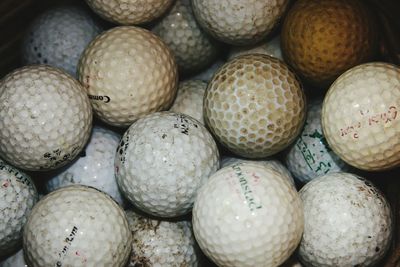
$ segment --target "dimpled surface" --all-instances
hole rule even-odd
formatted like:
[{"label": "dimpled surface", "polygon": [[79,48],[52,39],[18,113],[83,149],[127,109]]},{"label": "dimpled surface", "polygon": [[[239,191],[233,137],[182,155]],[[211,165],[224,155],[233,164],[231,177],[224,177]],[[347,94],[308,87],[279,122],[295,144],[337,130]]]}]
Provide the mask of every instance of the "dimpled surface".
[{"label": "dimpled surface", "polygon": [[188,80],[182,82],[179,84],[177,96],[170,110],[177,113],[183,113],[188,115],[196,119],[204,124],[203,113],[203,101],[204,95],[207,85],[207,83],[200,80]]},{"label": "dimpled surface", "polygon": [[294,182],[293,178],[291,174],[287,168],[280,162],[277,160],[270,159],[266,160],[249,160],[232,157],[224,157],[221,162],[221,168],[228,167],[226,166],[231,166],[237,163],[251,163],[255,164],[269,168],[271,168],[281,174],[281,177],[283,177],[293,185],[295,185]]},{"label": "dimpled surface", "polygon": [[319,86],[324,86],[329,84],[335,80],[338,76],[348,69],[359,64],[369,60],[376,51],[376,32],[373,21],[373,17],[368,12],[362,1],[354,0],[299,0],[293,5],[285,19],[281,33],[282,49],[286,62],[293,67],[296,72],[309,82]]},{"label": "dimpled surface", "polygon": [[18,249],[21,244],[22,234],[22,229],[26,221],[28,216],[38,199],[38,194],[31,178],[24,173],[0,160],[0,242],[0,257],[4,256]]},{"label": "dimpled surface", "polygon": [[177,67],[172,54],[167,46],[154,34],[144,29],[132,26],[116,27],[98,36],[86,49],[79,63],[79,79],[87,90],[94,110],[97,116],[105,122],[115,126],[127,127],[140,117],[149,113],[169,108],[175,96],[178,82]]},{"label": "dimpled surface", "polygon": [[237,57],[220,68],[208,85],[204,100],[204,120],[219,141],[231,151],[241,156],[251,158],[260,158],[272,155],[282,150],[290,144],[300,132],[305,119],[305,96],[300,84],[294,75],[281,60],[265,55],[259,54],[251,54]]},{"label": "dimpled surface", "polygon": [[64,69],[71,75],[76,76],[78,62],[81,54],[90,41],[100,33],[101,29],[99,25],[85,9],[73,6],[66,6],[64,7],[57,7],[49,10],[39,16],[31,25],[24,38],[22,50],[22,56],[25,64],[47,64]]},{"label": "dimpled surface", "polygon": [[121,205],[123,205],[123,199],[118,187],[115,177],[114,170],[115,152],[118,146],[119,142],[121,136],[113,131],[97,126],[93,128],[92,134],[86,147],[84,152],[80,158],[55,176],[46,182],[46,186],[48,193],[66,185],[77,184],[81,184],[94,187],[108,194]]},{"label": "dimpled surface", "polygon": [[132,237],[124,211],[106,194],[93,188],[81,185],[71,185],[52,192],[39,201],[32,211],[24,228],[23,247],[28,265],[32,267],[63,266],[67,267],[80,266],[125,266],[131,251]]},{"label": "dimpled surface", "polygon": [[229,0],[192,0],[193,10],[200,25],[212,35],[216,38],[224,42],[232,44],[241,45],[255,43],[265,37],[273,28],[284,12],[289,0],[237,0],[233,1]]},{"label": "dimpled surface", "polygon": [[392,234],[392,217],[389,205],[383,195],[369,182],[355,175],[347,173],[331,173],[313,180],[304,186],[300,192],[304,207],[305,224],[303,238],[300,244],[299,251],[300,259],[308,266],[326,267],[331,266],[371,266],[377,263],[384,255],[389,247]]},{"label": "dimpled surface", "polygon": [[99,15],[105,19],[118,24],[127,25],[131,25],[142,24],[153,20],[161,16],[170,7],[174,0],[86,0],[87,4]]},{"label": "dimpled surface", "polygon": [[228,59],[232,59],[240,55],[256,53],[265,54],[283,60],[280,44],[280,36],[277,36],[271,40],[265,41],[263,41],[255,45],[247,46],[232,46],[228,56]]},{"label": "dimpled surface", "polygon": [[322,131],[321,119],[322,99],[315,99],[309,103],[305,125],[301,133],[295,142],[287,152],[285,161],[288,168],[298,181],[302,183],[306,183],[311,180],[321,175],[333,172],[345,171],[349,169],[347,164],[340,159],[332,150],[329,146]]},{"label": "dimpled surface", "polygon": [[46,170],[58,168],[70,162],[83,148],[89,137],[92,125],[92,111],[88,98],[79,82],[60,70],[49,66],[39,65],[25,67],[15,70],[6,76],[0,83],[0,156],[11,164],[23,169],[32,170]]},{"label": "dimpled surface", "polygon": [[158,266],[183,267],[198,266],[198,257],[196,254],[196,245],[194,237],[192,233],[191,223],[186,221],[171,222],[154,220],[142,217],[132,211],[127,211],[127,216],[129,224],[133,237],[131,257],[129,267],[145,266],[149,267]]},{"label": "dimpled surface", "polygon": [[216,59],[218,50],[215,42],[207,36],[199,26],[196,21],[190,4],[190,0],[177,0],[172,8],[164,18],[154,27],[152,31],[162,38],[171,49],[174,52],[179,69],[183,72],[187,73],[191,73],[201,69],[209,65]]},{"label": "dimpled surface", "polygon": [[262,266],[279,266],[292,254],[300,241],[302,235],[304,219],[301,200],[296,190],[282,175],[270,168],[266,168],[253,163],[239,163],[220,170],[210,177],[208,181],[199,191],[193,209],[193,228],[196,239],[204,253],[220,266],[241,266],[245,267]]},{"label": "dimpled surface", "polygon": [[162,217],[172,217],[182,215],[191,210],[197,191],[219,167],[219,155],[216,144],[211,135],[198,121],[186,115],[169,112],[162,112],[149,115],[139,120],[130,127],[124,135],[120,142],[115,163],[117,181],[124,195],[137,207],[150,214]]},{"label": "dimpled surface", "polygon": [[0,267],[27,267],[24,257],[23,251],[21,248],[18,252],[12,255],[0,263]]},{"label": "dimpled surface", "polygon": [[350,165],[364,170],[373,171],[390,169],[400,165],[400,118],[398,113],[400,109],[400,68],[386,63],[369,63],[354,67],[339,77],[330,88],[323,102],[322,117],[322,125],[325,136],[330,146],[336,154]]}]

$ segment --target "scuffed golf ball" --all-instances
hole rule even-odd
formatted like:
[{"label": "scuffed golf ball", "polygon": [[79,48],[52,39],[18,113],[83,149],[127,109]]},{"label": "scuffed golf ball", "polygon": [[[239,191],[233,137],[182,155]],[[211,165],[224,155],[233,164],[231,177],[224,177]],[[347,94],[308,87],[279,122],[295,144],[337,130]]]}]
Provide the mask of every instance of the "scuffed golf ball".
[{"label": "scuffed golf ball", "polygon": [[187,115],[169,112],[153,113],[139,120],[126,131],[119,144],[115,164],[117,182],[124,195],[136,206],[146,213],[161,217],[173,217],[185,214],[191,210],[197,191],[219,167],[219,154],[216,144],[211,135],[204,126]]},{"label": "scuffed golf ball", "polygon": [[345,173],[331,173],[310,181],[301,189],[300,194],[304,207],[305,224],[303,237],[298,252],[300,259],[308,266],[374,266],[385,254],[389,248],[393,230],[393,224],[391,211],[388,202],[379,190],[367,180],[353,174]]},{"label": "scuffed golf ball", "polygon": [[81,84],[63,71],[53,67],[42,65],[33,65],[14,70],[3,78],[0,82],[0,155],[6,161],[19,168],[29,170],[49,170],[63,166],[72,161],[84,147],[90,135],[92,124],[92,111],[89,100]]},{"label": "scuffed golf ball", "polygon": [[245,267],[262,266],[279,266],[292,254],[301,240],[304,220],[301,200],[296,190],[281,174],[270,168],[266,168],[252,163],[239,163],[222,169],[215,173],[199,191],[193,209],[193,228],[196,239],[203,252],[219,266],[241,266]]},{"label": "scuffed golf ball", "polygon": [[27,262],[30,267],[79,266],[108,266],[123,267],[129,259],[132,243],[132,237],[125,213],[115,201],[106,194],[93,188],[81,185],[71,185],[59,189],[48,194],[35,205],[24,228],[23,247]]}]

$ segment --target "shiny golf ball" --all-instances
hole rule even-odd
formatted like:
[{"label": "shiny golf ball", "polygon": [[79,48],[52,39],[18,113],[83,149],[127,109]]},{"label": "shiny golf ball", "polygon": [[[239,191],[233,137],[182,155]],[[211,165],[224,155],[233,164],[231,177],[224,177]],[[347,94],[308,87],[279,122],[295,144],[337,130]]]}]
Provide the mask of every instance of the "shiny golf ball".
[{"label": "shiny golf ball", "polygon": [[28,175],[0,160],[0,242],[0,257],[2,257],[17,250],[21,245],[23,227],[33,207],[38,200],[38,194],[34,183]]},{"label": "shiny golf ball", "polygon": [[141,116],[158,111],[168,109],[174,100],[178,84],[177,67],[172,53],[160,38],[148,30],[132,26],[114,27],[97,37],[85,50],[79,63],[79,79],[86,89],[92,104],[94,111],[99,118],[108,124],[121,127],[128,127]]},{"label": "shiny golf ball", "polygon": [[93,188],[81,185],[72,185],[53,191],[38,202],[33,209],[24,228],[23,247],[28,265],[32,267],[63,266],[111,266],[122,267],[127,263],[131,251],[132,237],[125,213],[115,201],[106,194]]},{"label": "shiny golf ball", "polygon": [[215,173],[199,191],[193,209],[193,228],[195,236],[203,252],[219,266],[279,266],[293,253],[300,241],[303,230],[303,212],[301,200],[295,188],[280,174],[271,168],[267,168],[251,163],[239,163],[222,169]]},{"label": "shiny golf ball", "polygon": [[57,168],[65,165],[73,160],[83,148],[89,137],[92,125],[92,111],[89,100],[81,84],[63,71],[53,67],[42,65],[32,65],[15,70],[4,77],[0,82],[0,157],[19,168],[29,170],[48,170]]},{"label": "shiny golf ball", "polygon": [[394,65],[376,62],[359,65],[349,70],[339,77],[331,86],[323,102],[322,117],[322,124],[324,133],[329,145],[336,154],[347,163],[357,168],[369,171],[379,171],[394,168],[400,165],[400,117],[398,113],[400,109],[400,68]]},{"label": "shiny golf ball", "polygon": [[307,266],[374,266],[385,254],[389,248],[393,229],[392,215],[388,202],[379,190],[367,180],[353,174],[345,173],[330,173],[311,181],[301,189],[300,194],[304,207],[305,224],[303,237],[299,247],[298,253],[301,260]]},{"label": "shiny golf ball", "polygon": [[291,144],[300,132],[304,123],[306,110],[305,96],[300,83],[295,76],[282,61],[266,55],[258,54],[251,54],[237,57],[230,61],[220,68],[208,85],[204,99],[204,120],[217,139],[232,152],[243,157],[252,158],[263,158],[278,153]]},{"label": "shiny golf ball", "polygon": [[162,112],[149,115],[139,120],[128,129],[121,140],[117,152],[115,164],[117,181],[124,195],[136,206],[145,212],[160,217],[173,217],[185,214],[191,210],[197,191],[219,167],[219,155],[216,144],[211,135],[203,125],[190,117],[183,114],[168,112]]},{"label": "shiny golf ball", "polygon": [[97,126],[95,126],[85,150],[78,159],[55,176],[48,180],[46,184],[47,191],[50,192],[67,185],[76,184],[81,184],[91,186],[103,191],[113,197],[120,205],[124,204],[123,198],[119,190],[115,177],[114,170],[115,152],[118,146],[120,139],[120,135],[108,129]]},{"label": "shiny golf ball", "polygon": [[345,171],[349,169],[349,166],[336,155],[329,146],[322,131],[321,119],[322,99],[316,99],[309,103],[305,125],[301,133],[295,142],[286,153],[286,166],[299,182],[305,183],[321,175],[333,172]]}]

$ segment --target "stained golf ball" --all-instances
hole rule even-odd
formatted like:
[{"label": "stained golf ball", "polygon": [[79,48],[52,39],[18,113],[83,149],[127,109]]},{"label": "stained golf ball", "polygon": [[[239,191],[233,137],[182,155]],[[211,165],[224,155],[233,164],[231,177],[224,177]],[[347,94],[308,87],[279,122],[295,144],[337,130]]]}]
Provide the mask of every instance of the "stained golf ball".
[{"label": "stained golf ball", "polygon": [[251,54],[237,57],[230,61],[220,68],[208,85],[204,99],[204,120],[217,139],[232,152],[243,157],[254,158],[262,158],[278,153],[287,147],[299,134],[304,123],[306,110],[305,96],[300,83],[295,76],[282,61],[266,55],[258,54]]},{"label": "stained golf ball", "polygon": [[168,112],[162,112],[149,115],[135,122],[125,133],[120,142],[117,152],[115,163],[117,183],[127,199],[138,208],[149,214],[161,217],[173,217],[185,214],[191,210],[197,191],[219,167],[219,153],[214,139],[205,127],[196,120],[183,114]]},{"label": "stained golf ball", "polygon": [[341,74],[352,67],[370,60],[374,55],[377,49],[377,29],[376,29],[373,16],[362,1],[336,0],[300,0],[295,2],[285,18],[282,28],[281,35],[282,50],[285,60],[302,78],[310,83],[319,87],[323,87],[328,86]]},{"label": "stained golf ball", "polygon": [[32,267],[71,266],[113,266],[120,267],[125,266],[131,253],[132,237],[125,213],[115,201],[106,194],[93,188],[81,185],[71,185],[52,192],[39,201],[33,209],[24,228],[23,247],[28,265]]},{"label": "stained golf ball", "polygon": [[301,260],[307,266],[373,266],[388,252],[393,231],[393,220],[389,204],[380,191],[368,181],[358,176],[348,173],[330,173],[311,181],[301,189],[300,195],[304,205],[304,212],[305,224],[303,237],[299,247],[298,253]]},{"label": "stained golf ball", "polygon": [[207,86],[206,82],[199,80],[187,80],[181,82],[178,87],[178,91],[177,96],[170,110],[177,113],[182,113],[190,116],[196,119],[200,122],[204,124],[203,113],[203,102],[205,91]]},{"label": "stained golf ball", "polygon": [[302,235],[304,222],[302,205],[299,195],[293,186],[279,173],[270,168],[266,168],[252,163],[239,163],[222,169],[215,173],[199,191],[193,209],[193,228],[196,239],[203,252],[219,266],[241,266],[245,267],[262,266],[279,266],[293,253],[300,241]]},{"label": "stained golf ball", "polygon": [[63,69],[73,76],[77,76],[77,66],[81,54],[90,41],[96,37],[102,30],[100,25],[86,9],[75,6],[61,6],[48,10],[39,16],[34,20],[25,34],[22,49],[22,57],[25,64],[48,64]]},{"label": "stained golf ball", "polygon": [[0,242],[0,257],[2,257],[17,250],[21,245],[23,228],[32,209],[38,200],[38,194],[35,186],[32,180],[28,175],[0,160]]},{"label": "stained golf ball", "polygon": [[113,197],[120,205],[124,204],[123,198],[119,190],[115,177],[114,170],[115,152],[118,146],[120,139],[120,135],[103,127],[95,126],[93,129],[92,134],[87,145],[78,160],[67,166],[60,172],[46,182],[46,188],[48,192],[50,192],[67,185],[76,184],[81,184],[91,186],[103,191]]},{"label": "stained golf ball", "polygon": [[127,214],[128,222],[133,235],[132,250],[129,267],[144,266],[161,266],[182,267],[180,266],[194,267],[199,266],[199,258],[198,249],[192,232],[191,223],[187,221],[181,221],[173,222],[156,220],[143,217],[128,209]]},{"label": "stained golf ball", "polygon": [[168,109],[174,100],[178,84],[177,67],[172,53],[160,38],[148,30],[132,26],[114,27],[97,37],[85,50],[79,63],[79,79],[88,92],[95,114],[102,120],[111,125],[122,127],[127,127],[140,117],[158,111]]},{"label": "stained golf ball", "polygon": [[217,58],[218,48],[217,43],[202,30],[195,19],[190,2],[190,0],[176,0],[173,6],[166,16],[161,19],[152,30],[155,33],[162,38],[171,49],[175,55],[178,66],[181,72],[186,73],[192,73],[200,70],[208,66]]},{"label": "stained golf ball", "polygon": [[93,10],[95,12],[103,18],[117,24],[126,25],[134,25],[146,23],[151,21],[163,15],[172,4],[174,0],[128,0],[130,1],[122,0],[86,0],[86,2]]},{"label": "stained golf ball", "polygon": [[349,169],[349,166],[336,155],[329,146],[323,133],[321,122],[322,99],[314,99],[309,104],[305,125],[301,133],[295,142],[286,153],[285,158],[286,166],[299,182],[305,183],[321,175],[333,172],[345,171]]},{"label": "stained golf ball", "polygon": [[6,161],[19,168],[29,170],[48,170],[57,168],[65,165],[73,160],[83,148],[89,137],[92,125],[92,111],[88,97],[80,83],[63,71],[53,67],[42,65],[33,65],[14,70],[3,78],[0,82],[0,155]]},{"label": "stained golf ball", "polygon": [[202,27],[209,33],[216,38],[224,42],[231,44],[242,45],[255,43],[259,41],[269,34],[283,14],[289,1],[287,0],[266,0],[262,1],[256,0],[237,0],[233,2],[226,0],[192,0],[192,4],[195,16]]},{"label": "stained golf ball", "polygon": [[349,70],[339,77],[330,88],[323,102],[322,117],[322,125],[325,136],[332,150],[342,159],[349,164],[357,168],[369,171],[379,171],[394,168],[400,165],[400,117],[398,113],[400,109],[400,68],[394,65],[375,62],[360,65]]}]

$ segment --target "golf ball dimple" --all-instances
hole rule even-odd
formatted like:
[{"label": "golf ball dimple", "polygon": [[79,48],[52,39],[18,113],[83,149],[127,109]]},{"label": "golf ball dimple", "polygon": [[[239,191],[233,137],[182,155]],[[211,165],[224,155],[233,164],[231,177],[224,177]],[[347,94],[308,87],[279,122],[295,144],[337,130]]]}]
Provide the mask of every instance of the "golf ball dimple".
[{"label": "golf ball dimple", "polygon": [[192,73],[202,69],[208,66],[217,58],[218,48],[217,42],[210,38],[199,26],[196,21],[190,4],[190,0],[177,0],[166,16],[161,19],[152,30],[155,33],[162,38],[171,49],[176,58],[177,64],[181,72],[186,73]]},{"label": "golf ball dimple", "polygon": [[33,207],[38,200],[38,194],[35,186],[32,180],[28,175],[0,160],[0,242],[0,257],[2,257],[17,250],[21,245],[23,227]]},{"label": "golf ball dimple", "polygon": [[269,266],[276,267],[283,263],[294,251],[301,240],[304,220],[301,200],[296,190],[281,174],[270,168],[266,168],[253,163],[240,163],[223,168],[211,176],[205,185],[200,189],[196,198],[193,210],[193,228],[196,239],[203,252],[219,266],[241,266],[245,267],[262,266]]},{"label": "golf ball dimple", "polygon": [[96,37],[101,32],[101,28],[99,24],[86,9],[75,6],[62,6],[54,8],[48,10],[36,18],[29,28],[25,35],[22,47],[22,57],[25,64],[47,64],[63,69],[73,76],[77,76],[77,66],[81,54],[90,41]]},{"label": "golf ball dimple", "polygon": [[349,70],[342,75],[333,83],[324,99],[322,113],[322,125],[325,136],[332,150],[343,160],[354,167],[368,171],[380,171],[394,168],[400,165],[400,141],[398,137],[400,133],[400,117],[398,113],[400,109],[400,68],[392,64],[375,62],[360,65]]},{"label": "golf ball dimple", "polygon": [[204,94],[207,86],[206,82],[199,80],[188,80],[182,82],[179,84],[177,96],[170,110],[170,111],[178,113],[182,113],[190,116],[196,119],[200,122],[204,124],[203,113],[203,104]]},{"label": "golf ball dimple", "polygon": [[24,228],[23,247],[28,265],[32,267],[71,266],[108,266],[123,267],[128,261],[132,245],[132,237],[125,213],[115,201],[106,194],[93,188],[81,185],[71,185],[59,189],[48,194],[35,205]]},{"label": "golf ball dimple", "polygon": [[135,26],[120,26],[105,32],[92,41],[85,50],[79,64],[79,79],[89,95],[95,114],[106,123],[114,126],[127,127],[139,118],[150,113],[168,109],[174,100],[178,84],[177,67],[172,53],[163,41],[150,31]]},{"label": "golf ball dimple", "polygon": [[125,197],[138,208],[149,214],[161,217],[176,217],[187,213],[191,210],[197,191],[219,167],[219,154],[216,144],[211,135],[201,123],[187,115],[169,112],[162,112],[149,115],[135,122],[125,133],[120,142],[117,152],[115,163],[117,182]]},{"label": "golf ball dimple", "polygon": [[92,111],[88,97],[80,83],[71,76],[59,69],[44,65],[33,65],[16,69],[4,77],[0,82],[0,156],[6,161],[19,168],[29,170],[49,170],[61,167],[72,161],[84,147],[90,135],[92,124]]},{"label": "golf ball dimple", "polygon": [[232,152],[243,157],[252,158],[263,158],[278,153],[290,145],[300,132],[304,123],[306,110],[305,96],[300,83],[295,76],[282,61],[266,55],[258,54],[250,54],[237,57],[230,61],[220,68],[208,85],[204,99],[204,120],[217,139]]},{"label": "golf ball dimple", "polygon": [[47,191],[50,192],[67,185],[76,184],[81,184],[94,187],[105,192],[115,199],[119,204],[123,206],[124,202],[116,181],[114,171],[115,152],[118,146],[120,139],[120,135],[108,129],[96,126],[93,129],[91,136],[83,154],[79,159],[68,166],[55,176],[48,180],[46,184]]},{"label": "golf ball dimple", "polygon": [[175,222],[163,221],[145,218],[135,213],[134,211],[128,210],[127,215],[128,222],[133,235],[132,250],[129,267],[146,266],[152,267],[161,266],[182,267],[180,266],[194,267],[199,266],[199,260],[198,249],[196,246],[196,242],[192,233],[191,223],[187,221],[179,221]]},{"label": "golf ball dimple", "polygon": [[86,2],[93,10],[95,12],[103,18],[114,23],[124,25],[134,25],[143,24],[154,20],[164,14],[174,1],[175,0],[128,0],[130,1],[122,0],[86,0]]},{"label": "golf ball dimple", "polygon": [[230,44],[242,45],[249,44],[253,44],[261,40],[270,33],[284,12],[289,1],[287,0],[267,0],[263,1],[255,0],[237,0],[233,2],[228,0],[192,0],[192,4],[195,15],[200,25],[209,33],[217,39]]},{"label": "golf ball dimple", "polygon": [[333,172],[345,171],[349,169],[349,166],[336,155],[329,146],[322,131],[321,119],[322,99],[314,99],[309,104],[305,125],[301,133],[295,142],[286,153],[286,166],[299,182],[305,183],[321,175]]},{"label": "golf ball dimple", "polygon": [[389,248],[393,230],[393,224],[391,210],[388,202],[379,190],[368,181],[356,175],[348,173],[330,173],[313,180],[308,183],[301,189],[300,194],[304,207],[305,224],[303,237],[299,247],[298,253],[301,260],[307,266],[374,266],[385,254]]},{"label": "golf ball dimple", "polygon": [[231,166],[237,163],[250,163],[257,164],[264,167],[271,168],[276,171],[280,173],[283,177],[293,185],[295,185],[294,180],[291,174],[287,168],[280,162],[277,160],[272,159],[260,160],[251,160],[243,159],[232,157],[224,157],[221,162],[221,168],[228,167],[226,166]]}]

